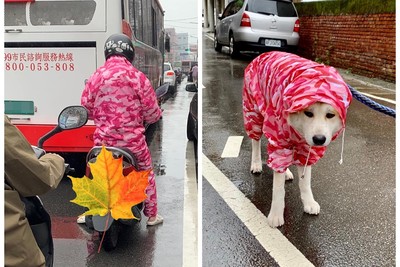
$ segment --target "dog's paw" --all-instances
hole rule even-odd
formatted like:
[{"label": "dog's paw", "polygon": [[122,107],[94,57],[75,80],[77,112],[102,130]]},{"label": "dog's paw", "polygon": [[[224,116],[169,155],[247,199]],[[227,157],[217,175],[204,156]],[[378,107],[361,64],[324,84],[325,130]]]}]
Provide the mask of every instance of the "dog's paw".
[{"label": "dog's paw", "polygon": [[283,225],[284,223],[283,213],[282,215],[277,215],[270,213],[267,218],[267,221],[270,227],[273,228],[279,227]]},{"label": "dog's paw", "polygon": [[288,180],[293,180],[294,178],[294,176],[292,172],[288,169],[286,169],[285,174],[285,179]]},{"label": "dog's paw", "polygon": [[262,163],[260,162],[252,162],[250,171],[251,171],[252,174],[261,174],[262,172]]},{"label": "dog's paw", "polygon": [[315,200],[311,200],[304,203],[304,212],[314,215],[318,215],[320,211],[320,206]]}]

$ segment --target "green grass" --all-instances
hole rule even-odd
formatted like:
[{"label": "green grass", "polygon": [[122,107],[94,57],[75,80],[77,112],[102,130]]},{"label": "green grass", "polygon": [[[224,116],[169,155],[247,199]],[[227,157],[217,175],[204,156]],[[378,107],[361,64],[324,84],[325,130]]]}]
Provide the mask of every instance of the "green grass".
[{"label": "green grass", "polygon": [[309,16],[332,15],[351,15],[349,14],[358,15],[376,14],[389,13],[395,13],[395,0],[332,0],[330,1],[308,2],[295,3],[296,8],[300,17],[303,16]]}]

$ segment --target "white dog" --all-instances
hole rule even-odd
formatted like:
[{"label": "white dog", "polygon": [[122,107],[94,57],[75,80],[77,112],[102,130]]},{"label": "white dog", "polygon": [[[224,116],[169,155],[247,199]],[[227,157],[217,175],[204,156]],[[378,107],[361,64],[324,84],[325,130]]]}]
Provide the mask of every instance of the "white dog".
[{"label": "white dog", "polygon": [[277,227],[284,224],[283,216],[285,192],[285,180],[293,179],[293,175],[288,168],[291,164],[298,167],[300,193],[305,213],[318,214],[320,210],[320,206],[314,199],[311,188],[311,165],[315,164],[323,155],[328,144],[338,136],[344,128],[347,109],[351,101],[351,94],[346,84],[334,68],[313,62],[289,53],[277,52],[263,53],[251,62],[245,71],[243,94],[243,108],[244,122],[247,134],[252,140],[252,150],[251,173],[260,173],[262,169],[260,139],[264,134],[268,139],[268,166],[273,169],[273,188],[271,209],[268,216],[268,222],[271,227]]}]

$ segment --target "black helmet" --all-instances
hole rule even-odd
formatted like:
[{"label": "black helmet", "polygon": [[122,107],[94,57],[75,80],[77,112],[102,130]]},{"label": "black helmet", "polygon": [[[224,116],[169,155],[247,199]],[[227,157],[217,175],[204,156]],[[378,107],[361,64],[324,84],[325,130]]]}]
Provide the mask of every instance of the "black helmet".
[{"label": "black helmet", "polygon": [[133,62],[134,56],[134,51],[133,44],[129,37],[123,34],[113,34],[106,40],[104,48],[105,57],[106,61],[110,56],[119,55],[124,56],[129,62]]}]

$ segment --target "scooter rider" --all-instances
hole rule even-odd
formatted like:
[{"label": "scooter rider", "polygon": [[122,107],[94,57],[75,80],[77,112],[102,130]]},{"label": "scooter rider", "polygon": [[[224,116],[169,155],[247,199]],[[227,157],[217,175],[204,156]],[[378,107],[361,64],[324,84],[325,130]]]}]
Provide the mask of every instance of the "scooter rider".
[{"label": "scooter rider", "polygon": [[4,144],[5,160],[4,164],[5,174],[5,189],[4,193],[5,197],[5,252],[4,260],[5,266],[41,266],[45,266],[45,259],[35,240],[28,222],[25,216],[25,210],[23,202],[21,200],[20,195],[25,197],[43,194],[52,189],[57,187],[63,176],[65,167],[63,158],[56,154],[47,153],[38,160],[31,146],[22,134],[9,120],[7,116],[4,117]]},{"label": "scooter rider", "polygon": [[[103,145],[128,148],[134,155],[140,168],[144,170],[152,168],[152,162],[150,152],[145,139],[145,123],[153,124],[160,119],[162,112],[158,104],[155,92],[148,78],[133,66],[134,48],[131,40],[125,34],[113,34],[106,41],[104,49],[106,61],[89,79],[82,94],[81,104],[89,110],[89,118],[94,120],[96,127],[93,138],[95,145]],[[155,179],[155,175],[152,170],[149,175],[149,184],[146,190],[147,199],[144,204],[144,215],[148,217],[147,225],[155,225],[163,222],[163,218],[158,214],[157,205],[157,197]],[[83,223],[84,219],[80,216],[77,223]]]}]

